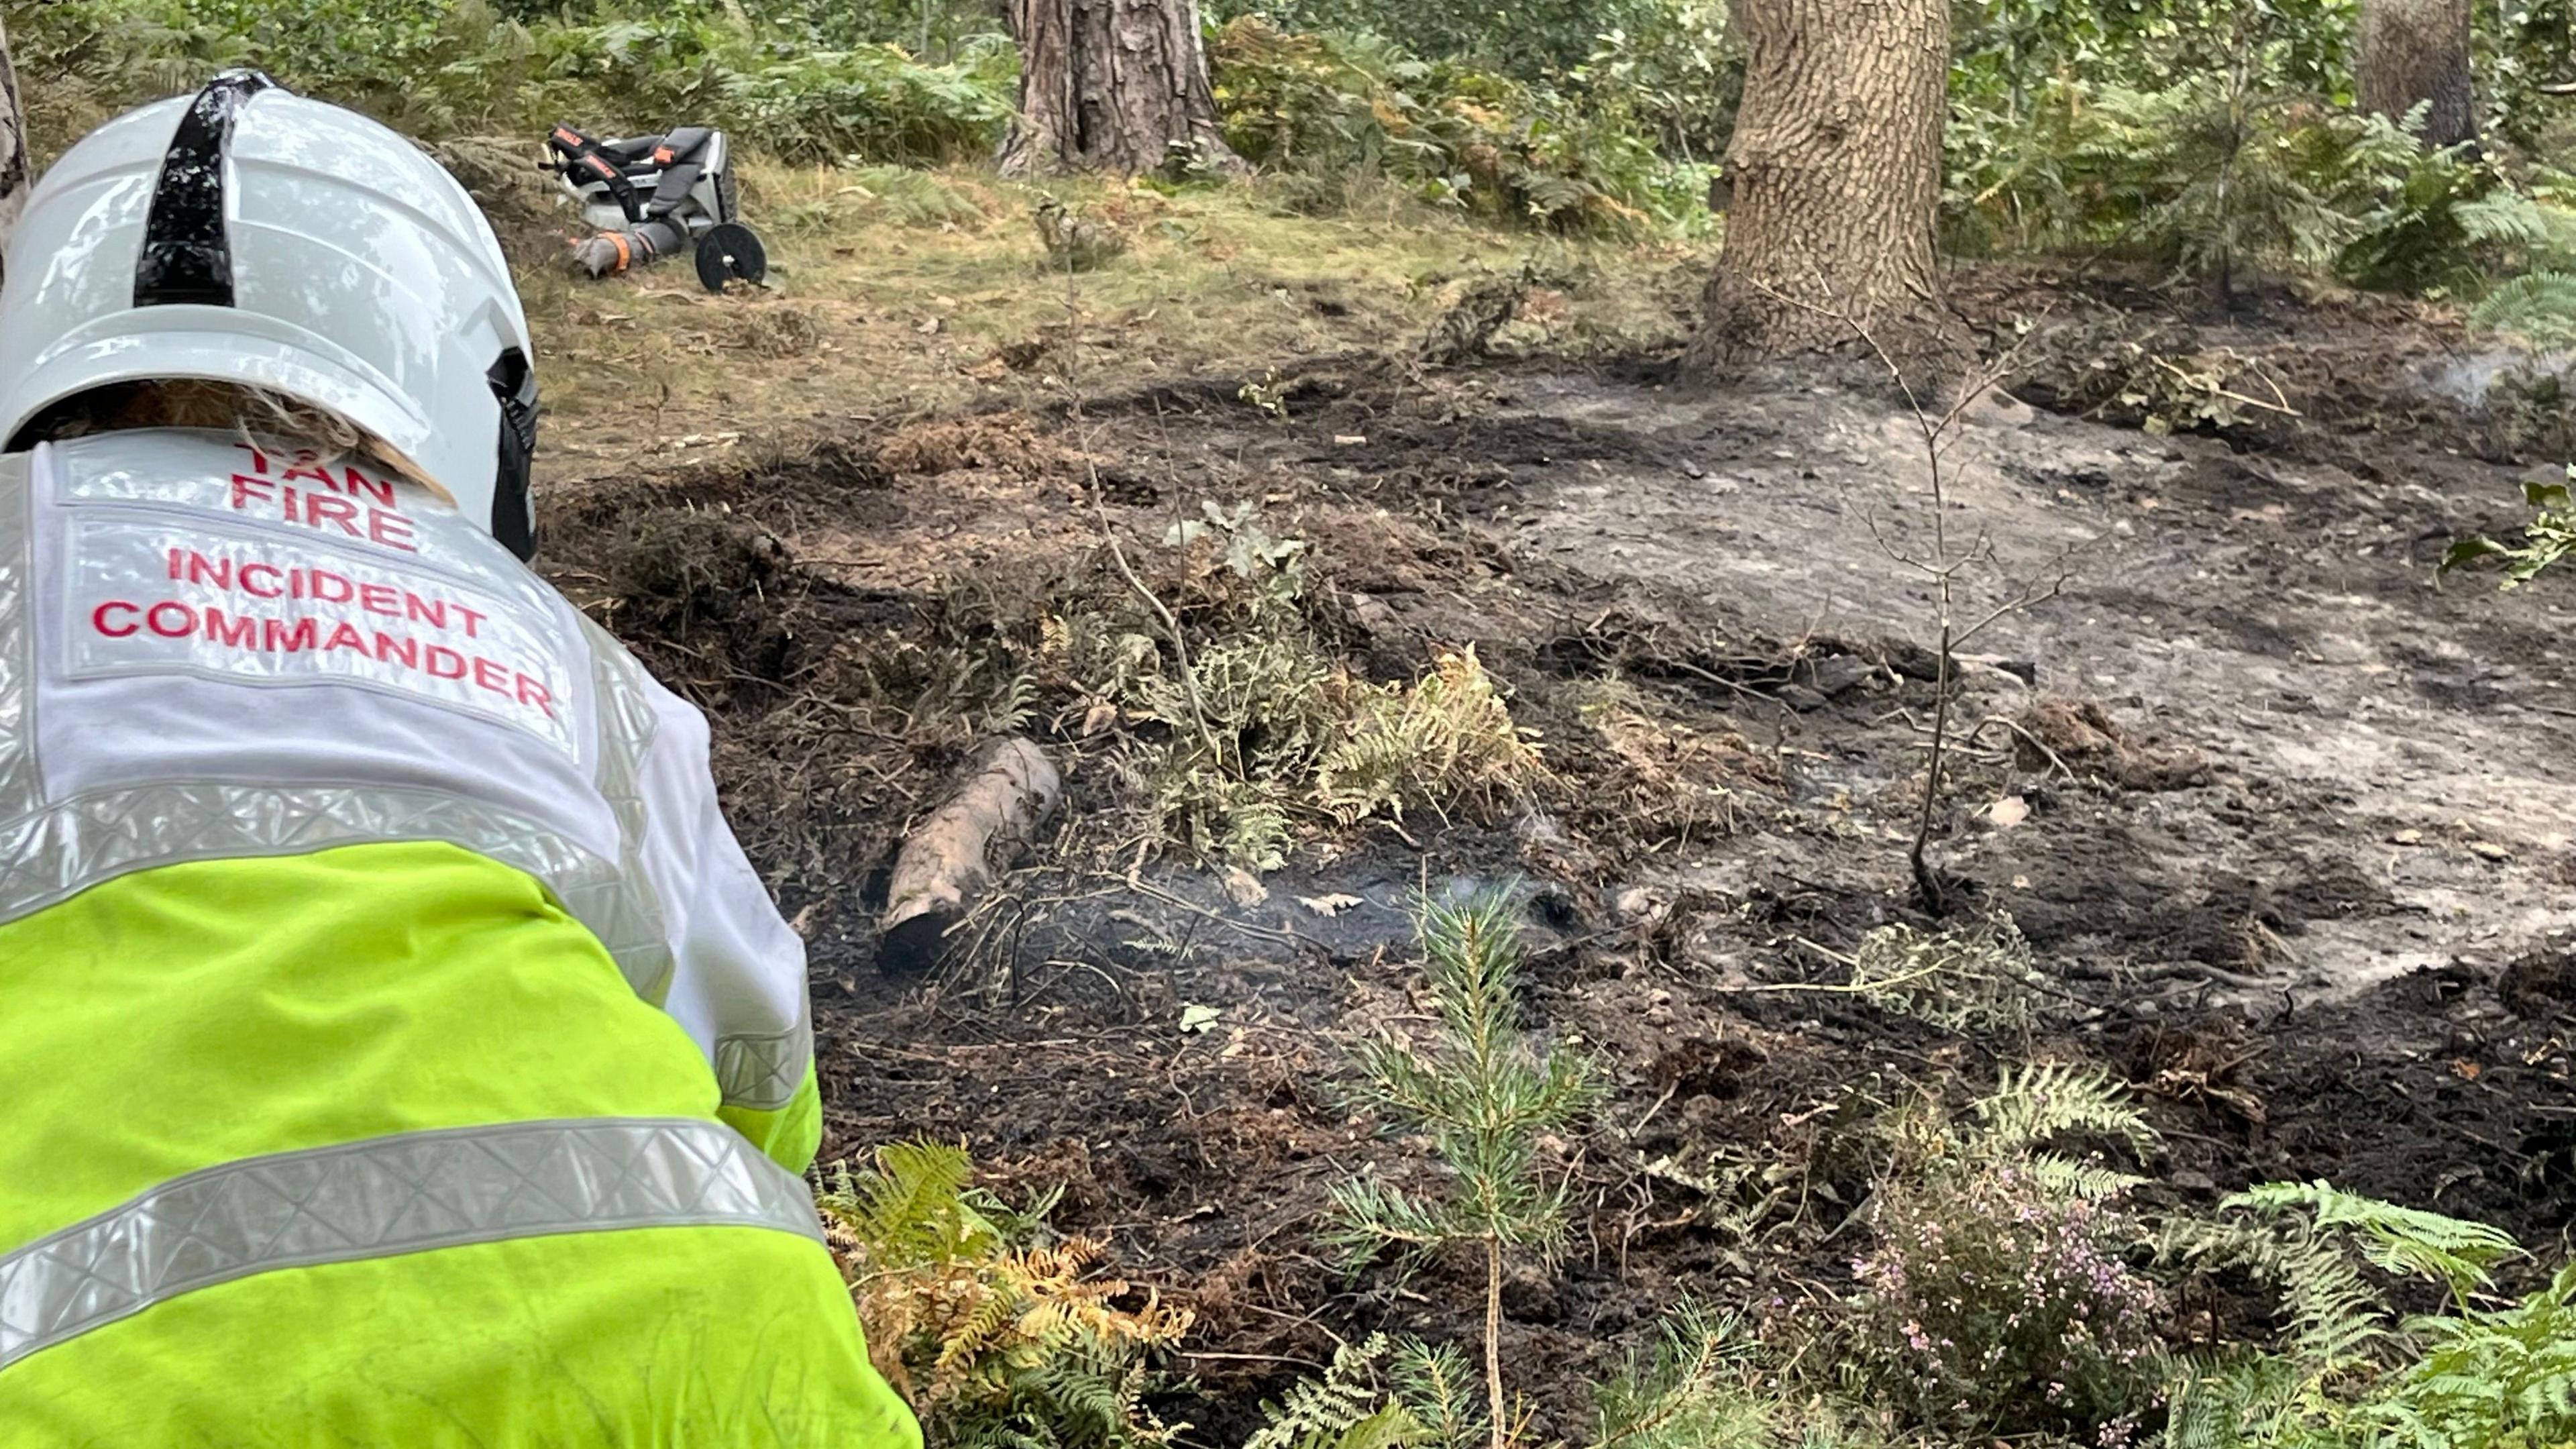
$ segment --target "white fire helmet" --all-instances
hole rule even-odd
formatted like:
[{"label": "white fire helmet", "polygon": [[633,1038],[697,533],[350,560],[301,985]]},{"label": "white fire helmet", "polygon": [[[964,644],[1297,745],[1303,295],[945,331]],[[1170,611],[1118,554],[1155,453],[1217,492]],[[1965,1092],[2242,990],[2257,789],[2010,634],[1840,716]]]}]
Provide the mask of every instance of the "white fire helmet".
[{"label": "white fire helmet", "polygon": [[534,551],[528,476],[537,416],[532,343],[507,265],[487,221],[464,189],[429,156],[389,128],[343,109],[293,95],[254,71],[220,75],[196,96],[147,105],[92,132],[55,163],[32,191],[0,271],[0,437],[9,451],[33,446],[57,404],[124,384],[196,378],[257,386],[329,411],[397,452],[523,559]]}]

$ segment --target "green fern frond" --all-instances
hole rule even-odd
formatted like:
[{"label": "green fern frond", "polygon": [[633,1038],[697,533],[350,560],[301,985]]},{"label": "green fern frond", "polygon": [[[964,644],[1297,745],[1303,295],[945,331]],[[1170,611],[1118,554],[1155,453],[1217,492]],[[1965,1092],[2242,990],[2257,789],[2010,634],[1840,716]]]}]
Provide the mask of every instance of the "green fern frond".
[{"label": "green fern frond", "polygon": [[1374,1365],[1391,1351],[1388,1337],[1376,1332],[1357,1345],[1341,1344],[1322,1377],[1301,1379],[1277,1402],[1264,1404],[1265,1426],[1244,1442],[1243,1449],[1386,1449],[1418,1442],[1424,1432],[1399,1403],[1380,1403],[1381,1392],[1375,1381]]},{"label": "green fern frond", "polygon": [[2576,344],[2576,275],[2559,272],[2538,272],[2511,279],[2495,287],[2470,310],[2471,323],[2488,330],[2519,335],[2544,348]]},{"label": "green fern frond", "polygon": [[2381,1348],[2391,1340],[2379,1299],[2340,1254],[2322,1250],[2293,1254],[2286,1259],[2279,1284],[2289,1323],[2288,1349],[2293,1358],[2323,1375],[2339,1373],[2371,1362]]},{"label": "green fern frond", "polygon": [[2495,1310],[2472,1310],[2452,1318],[2418,1320],[2409,1325],[2427,1344],[2418,1363],[2377,1396],[2376,1406],[2388,1417],[2424,1426],[2424,1441],[2445,1444],[2511,1444],[2552,1445],[2576,1442],[2576,1264],[2559,1270],[2550,1283],[2515,1305]]},{"label": "green fern frond", "polygon": [[2118,1140],[2141,1154],[2153,1149],[2159,1139],[2123,1084],[2097,1068],[2058,1063],[2037,1063],[2004,1071],[1996,1091],[1974,1105],[1982,1125],[1978,1145],[1991,1150],[2010,1151],[2036,1147],[2064,1134],[2079,1133]]},{"label": "green fern frond", "polygon": [[[2379,1301],[2336,1239],[2321,1238],[2305,1219],[2285,1220],[2276,1212],[2252,1218],[2168,1221],[2158,1247],[2161,1260],[2187,1271],[2239,1268],[2271,1286],[2279,1297],[2285,1322],[2282,1352],[2304,1382],[2318,1382],[2373,1363],[2392,1337]],[[2249,1209],[2251,1202],[2234,1198],[2228,1206]]]},{"label": "green fern frond", "polygon": [[2272,1183],[2253,1188],[2231,1200],[2275,1213],[2297,1208],[2307,1208],[2318,1227],[2350,1233],[2372,1262],[2386,1271],[2418,1274],[2443,1283],[2463,1302],[2470,1292],[2488,1286],[2492,1265],[2523,1252],[2512,1236],[2490,1226],[2342,1192],[2323,1181],[2308,1184]]},{"label": "green fern frond", "polygon": [[2552,221],[2540,203],[2509,187],[2501,187],[2484,196],[2452,205],[2449,212],[2470,243],[2525,247],[2544,245],[2553,237]]},{"label": "green fern frond", "polygon": [[881,1145],[870,1168],[854,1174],[846,1164],[836,1167],[818,1205],[828,1219],[850,1236],[873,1268],[892,1269],[947,1262],[997,1246],[999,1234],[968,1200],[972,1164],[962,1147],[922,1140]]},{"label": "green fern frond", "polygon": [[2034,1153],[2028,1160],[2028,1169],[2036,1180],[2056,1194],[2091,1201],[2106,1201],[2123,1195],[2143,1184],[2144,1178],[2110,1169],[2099,1164],[2079,1161],[2055,1153]]},{"label": "green fern frond", "polygon": [[2288,1360],[2259,1353],[2240,1352],[2222,1356],[2199,1354],[2179,1355],[2167,1380],[2167,1422],[2164,1449],[2240,1449],[2280,1445],[2305,1391],[2305,1381]]},{"label": "green fern frond", "polygon": [[[2322,1183],[2264,1185],[2226,1201],[2234,1219],[2169,1224],[2165,1258],[2186,1267],[2238,1266],[2274,1285],[2288,1321],[2280,1350],[2184,1361],[2168,1389],[2170,1449],[2378,1449],[2556,1445],[2576,1441],[2576,1265],[2562,1270],[2548,1287],[2503,1310],[2473,1309],[2466,1295],[2488,1281],[2488,1267],[2520,1249],[2497,1229],[2344,1193]],[[2403,1337],[2390,1330],[2380,1299],[2358,1270],[2355,1253],[2385,1270],[2426,1276],[2451,1288],[2459,1310],[2452,1316],[2414,1319]],[[2394,1354],[2411,1340],[2423,1346],[2410,1362]]]}]

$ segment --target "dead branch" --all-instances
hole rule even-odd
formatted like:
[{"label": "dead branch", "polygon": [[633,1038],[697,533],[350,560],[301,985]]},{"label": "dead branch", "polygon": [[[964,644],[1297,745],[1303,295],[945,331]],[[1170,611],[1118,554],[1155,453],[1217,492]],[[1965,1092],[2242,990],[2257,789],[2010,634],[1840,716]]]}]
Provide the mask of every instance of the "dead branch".
[{"label": "dead branch", "polygon": [[[2278,402],[2266,402],[2212,383],[2208,389],[2212,395],[2245,405],[2295,418],[2303,416],[2297,409],[2287,404],[2277,383],[2264,375],[2264,382],[2274,390]],[[2150,361],[2188,383],[2195,381],[2188,372],[2165,358],[2151,356]],[[2256,376],[2263,376],[2258,369]]]},{"label": "dead branch", "polygon": [[980,752],[976,769],[952,795],[906,838],[895,863],[881,926],[879,970],[898,976],[916,975],[938,960],[949,934],[992,883],[996,864],[1006,865],[1027,848],[1059,799],[1061,774],[1034,743],[1016,736],[993,741]]}]

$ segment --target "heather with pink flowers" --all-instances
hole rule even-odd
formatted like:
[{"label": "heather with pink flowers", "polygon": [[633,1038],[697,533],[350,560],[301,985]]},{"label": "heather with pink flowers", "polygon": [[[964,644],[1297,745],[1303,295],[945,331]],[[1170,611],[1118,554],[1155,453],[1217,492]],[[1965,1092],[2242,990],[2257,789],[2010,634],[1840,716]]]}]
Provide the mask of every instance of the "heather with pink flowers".
[{"label": "heather with pink flowers", "polygon": [[1852,1264],[1862,1293],[1856,1322],[1863,1354],[1881,1386],[1926,1421],[1965,1431],[2016,1433],[2040,1430],[2083,1433],[2108,1449],[2126,1444],[2155,1399],[2160,1374],[2159,1289],[2127,1266],[2120,1252],[2141,1237],[2136,1221],[2112,1199],[2073,1195],[2025,1161],[1977,1163],[1956,1175],[1884,1190],[1875,1249]]}]

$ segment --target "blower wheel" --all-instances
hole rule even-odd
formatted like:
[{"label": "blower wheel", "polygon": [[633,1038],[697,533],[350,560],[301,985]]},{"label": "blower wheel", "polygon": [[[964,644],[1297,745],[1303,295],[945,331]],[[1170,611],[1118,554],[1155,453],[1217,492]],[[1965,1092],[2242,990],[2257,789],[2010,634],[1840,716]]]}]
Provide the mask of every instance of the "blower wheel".
[{"label": "blower wheel", "polygon": [[737,280],[757,285],[764,280],[766,272],[765,248],[751,228],[739,223],[727,222],[712,226],[698,241],[695,252],[696,272],[708,292],[721,293],[729,281]]}]

